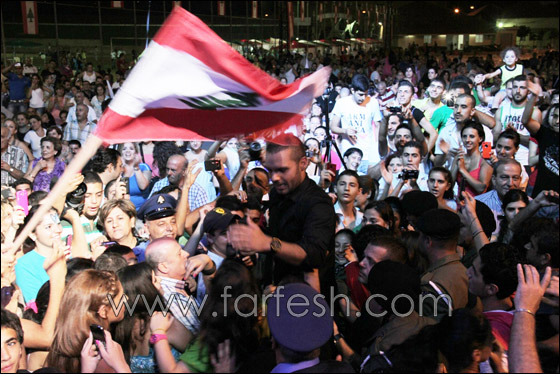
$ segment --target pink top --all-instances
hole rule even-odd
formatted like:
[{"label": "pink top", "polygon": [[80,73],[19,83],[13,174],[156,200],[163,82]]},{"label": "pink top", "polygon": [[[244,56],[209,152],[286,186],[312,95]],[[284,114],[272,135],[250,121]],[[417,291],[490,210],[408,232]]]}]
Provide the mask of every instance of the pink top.
[{"label": "pink top", "polygon": [[[480,172],[481,171],[482,157],[477,168],[469,172],[469,173],[474,179],[479,180]],[[466,181],[465,186],[465,191],[469,193],[472,197],[479,195],[468,183],[468,181]],[[462,174],[459,173],[457,176],[457,182],[460,187],[461,181],[462,183],[463,178]],[[485,192],[486,192],[486,188],[485,190],[481,194]]]}]

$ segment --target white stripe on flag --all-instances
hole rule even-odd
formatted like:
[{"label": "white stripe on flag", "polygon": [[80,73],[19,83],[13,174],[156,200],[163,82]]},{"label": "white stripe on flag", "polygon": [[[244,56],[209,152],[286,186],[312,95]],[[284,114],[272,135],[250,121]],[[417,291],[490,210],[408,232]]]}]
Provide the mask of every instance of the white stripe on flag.
[{"label": "white stripe on flag", "polygon": [[111,1],[111,4],[112,8],[123,8],[123,1]]},{"label": "white stripe on flag", "polygon": [[258,18],[258,1],[252,1],[252,18]]},{"label": "white stripe on flag", "polygon": [[[164,108],[191,109],[189,105],[178,100],[178,98],[185,98],[210,96],[225,100],[230,99],[226,92],[240,92],[251,93],[255,91],[210,68],[201,61],[190,55],[166,46],[162,46],[152,41],[121,88],[110,106],[112,110],[121,115],[132,117],[138,117],[145,109]],[[294,103],[302,100],[295,95],[300,91],[295,91],[289,98],[275,102],[271,102],[261,97],[258,98],[260,105],[248,108],[236,108],[242,110],[286,112],[294,112]],[[313,92],[309,92],[309,101],[313,100]],[[198,74],[191,74],[194,70]]]},{"label": "white stripe on flag", "polygon": [[24,28],[24,33],[27,34],[37,35],[38,33],[37,7],[36,1],[22,1],[22,16]]}]

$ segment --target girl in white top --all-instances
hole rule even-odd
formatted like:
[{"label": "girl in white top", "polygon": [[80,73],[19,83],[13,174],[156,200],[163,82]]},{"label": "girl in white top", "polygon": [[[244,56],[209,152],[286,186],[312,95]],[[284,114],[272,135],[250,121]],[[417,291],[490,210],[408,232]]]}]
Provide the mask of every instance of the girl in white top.
[{"label": "girl in white top", "polygon": [[42,80],[38,74],[33,74],[31,78],[31,86],[29,90],[27,95],[29,100],[29,106],[35,109],[38,114],[42,114],[44,110],[45,106]]}]

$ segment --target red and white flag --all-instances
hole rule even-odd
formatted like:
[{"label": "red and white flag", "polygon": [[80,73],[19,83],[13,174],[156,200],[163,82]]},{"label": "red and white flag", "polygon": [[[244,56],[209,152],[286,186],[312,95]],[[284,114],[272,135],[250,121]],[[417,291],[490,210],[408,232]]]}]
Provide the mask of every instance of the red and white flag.
[{"label": "red and white flag", "polygon": [[252,1],[252,18],[258,18],[258,1]]},{"label": "red and white flag", "polygon": [[226,14],[226,12],[225,1],[218,1],[218,16],[225,16]]},{"label": "red and white flag", "polygon": [[323,20],[323,3],[319,3],[319,13],[318,17],[320,22],[324,21]]},{"label": "red and white flag", "polygon": [[203,140],[225,136],[255,134],[270,139],[294,124],[301,124],[302,115],[308,110],[314,97],[321,96],[331,72],[331,68],[324,68],[289,85],[284,85],[253,65],[234,50],[197,17],[182,8],[175,7],[134,68],[99,121],[96,133],[105,143],[119,143],[124,141],[195,139]]},{"label": "red and white flag", "polygon": [[23,24],[24,28],[24,34],[30,34],[37,35],[38,33],[37,5],[37,1],[21,1],[22,15]]},{"label": "red and white flag", "polygon": [[111,1],[111,7],[114,8],[123,8],[124,6],[124,1]]}]

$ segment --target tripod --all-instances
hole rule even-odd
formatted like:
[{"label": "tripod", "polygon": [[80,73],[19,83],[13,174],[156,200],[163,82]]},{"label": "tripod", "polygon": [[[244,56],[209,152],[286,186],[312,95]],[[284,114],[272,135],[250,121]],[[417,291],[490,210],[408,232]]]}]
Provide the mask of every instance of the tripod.
[{"label": "tripod", "polygon": [[330,123],[328,105],[328,95],[325,97],[323,97],[323,101],[321,107],[322,114],[325,116],[326,134],[325,142],[326,146],[326,153],[323,158],[323,162],[328,161],[328,163],[331,163],[331,147],[334,147],[339,157],[344,168],[347,169],[345,162],[338,146],[333,139],[330,129]]}]

